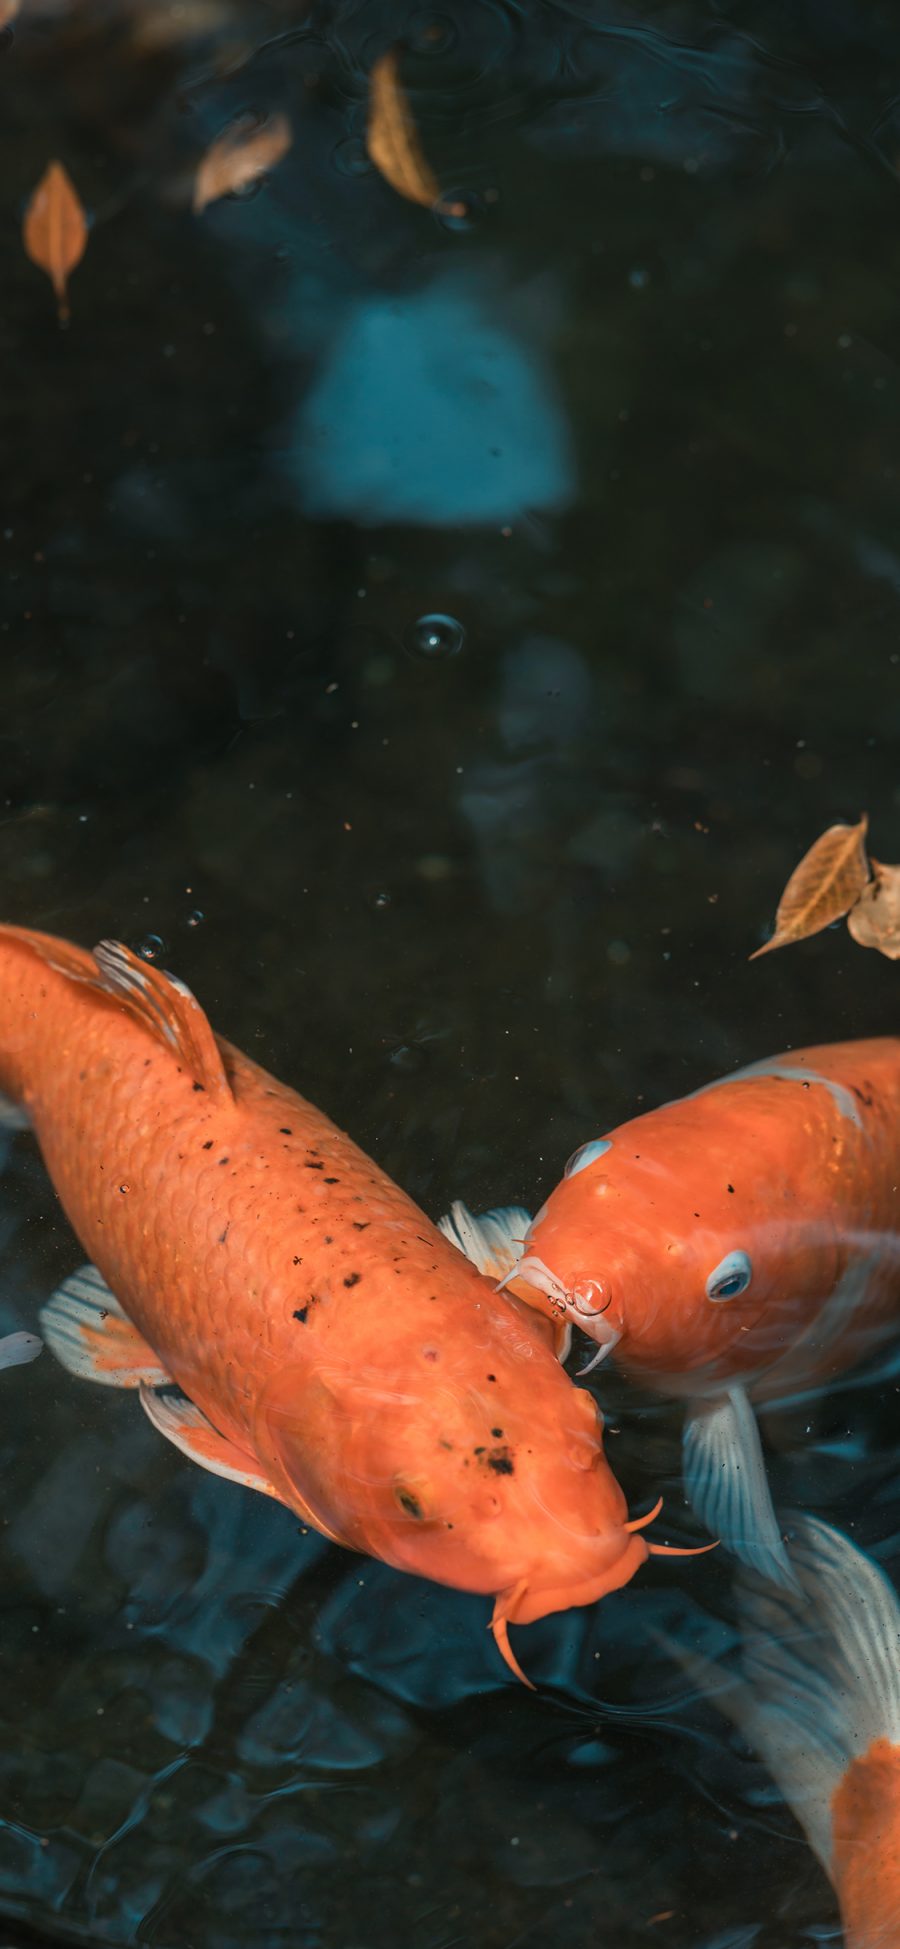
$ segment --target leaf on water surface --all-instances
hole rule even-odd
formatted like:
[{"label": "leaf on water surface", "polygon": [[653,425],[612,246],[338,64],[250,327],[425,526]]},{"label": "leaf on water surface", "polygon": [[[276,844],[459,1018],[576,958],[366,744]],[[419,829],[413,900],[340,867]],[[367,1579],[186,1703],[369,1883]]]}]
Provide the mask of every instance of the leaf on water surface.
[{"label": "leaf on water surface", "polygon": [[290,123],[285,115],[278,112],[261,122],[259,116],[246,114],[239,117],[215,140],[198,165],[194,186],[193,209],[198,215],[212,202],[246,188],[278,163],[290,149],[293,139]]},{"label": "leaf on water surface", "polygon": [[65,322],[69,316],[67,278],[80,261],[86,247],[88,231],[84,208],[65,167],[54,159],[49,165],[27,204],[23,221],[23,243],[29,258],[50,277],[57,299],[60,321]]},{"label": "leaf on water surface", "polygon": [[853,938],[860,946],[876,949],[891,960],[900,960],[900,867],[882,864],[871,858],[874,879],[867,883],[858,901],[848,914],[847,925]]},{"label": "leaf on water surface", "polygon": [[864,844],[869,820],[864,813],[857,825],[836,824],[826,830],[803,857],[788,881],[778,906],[773,937],[748,958],[754,959],[773,950],[814,935],[845,915],[854,907],[869,880],[869,868]]},{"label": "leaf on water surface", "polygon": [[366,142],[369,157],[389,185],[406,199],[448,215],[464,216],[466,207],[459,203],[442,203],[439,185],[422,149],[407,97],[399,78],[397,49],[390,49],[378,59],[371,70]]}]

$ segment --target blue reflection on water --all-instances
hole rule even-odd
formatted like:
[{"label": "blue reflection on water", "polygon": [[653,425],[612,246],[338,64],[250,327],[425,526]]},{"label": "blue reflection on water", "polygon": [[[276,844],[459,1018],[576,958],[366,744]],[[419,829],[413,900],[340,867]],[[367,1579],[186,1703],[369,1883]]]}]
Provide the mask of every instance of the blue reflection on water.
[{"label": "blue reflection on water", "polygon": [[568,428],[543,351],[518,334],[515,293],[487,308],[482,287],[471,276],[452,271],[424,289],[400,296],[370,295],[354,304],[312,389],[296,415],[289,464],[305,513],[375,524],[404,521],[422,525],[510,520],[531,510],[552,511],[566,506],[575,491],[575,471]]}]

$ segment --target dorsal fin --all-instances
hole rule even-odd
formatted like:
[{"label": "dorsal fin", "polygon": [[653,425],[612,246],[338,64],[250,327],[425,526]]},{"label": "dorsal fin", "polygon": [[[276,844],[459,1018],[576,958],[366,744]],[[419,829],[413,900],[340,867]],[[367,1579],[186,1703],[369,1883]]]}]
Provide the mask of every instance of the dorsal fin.
[{"label": "dorsal fin", "polygon": [[206,1015],[187,986],[176,977],[147,962],[121,942],[103,940],[92,954],[69,942],[23,928],[4,926],[1,934],[20,941],[57,972],[119,1002],[137,1022],[181,1062],[192,1078],[215,1098],[230,1098],[232,1093],[217,1042]]},{"label": "dorsal fin", "polygon": [[204,1011],[182,980],[148,963],[122,943],[105,940],[93,950],[99,974],[98,986],[124,1004],[132,1015],[175,1055],[198,1083],[213,1096],[231,1096],[231,1090],[216,1040]]}]

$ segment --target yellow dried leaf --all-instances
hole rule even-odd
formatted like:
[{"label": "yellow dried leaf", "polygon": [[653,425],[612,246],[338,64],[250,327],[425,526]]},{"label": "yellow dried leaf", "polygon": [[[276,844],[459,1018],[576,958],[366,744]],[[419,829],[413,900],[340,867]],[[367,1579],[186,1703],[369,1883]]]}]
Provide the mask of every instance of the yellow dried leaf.
[{"label": "yellow dried leaf", "polygon": [[292,131],[286,116],[277,112],[262,123],[257,116],[242,115],[219,136],[201,160],[196,173],[193,201],[194,212],[199,214],[211,203],[230,193],[240,191],[276,165],[292,146]]},{"label": "yellow dried leaf", "polygon": [[441,201],[439,184],[423,152],[406,94],[399,79],[397,49],[391,49],[377,60],[371,71],[366,141],[369,157],[389,185],[403,197],[428,208],[436,208],[444,214],[465,215],[465,205],[458,203],[446,204]]},{"label": "yellow dried leaf", "polygon": [[869,871],[864,842],[868,824],[867,814],[856,825],[836,824],[826,830],[803,857],[787,883],[777,910],[774,935],[750,959],[814,935],[848,913],[858,900],[869,879]]},{"label": "yellow dried leaf", "polygon": [[891,960],[900,960],[900,867],[881,864],[873,858],[871,862],[874,877],[865,887],[857,903],[848,914],[847,925],[853,939],[861,946],[876,949]]},{"label": "yellow dried leaf", "polygon": [[23,221],[23,243],[29,258],[50,277],[57,298],[60,321],[64,322],[69,316],[67,285],[68,276],[80,261],[86,247],[88,232],[83,206],[64,166],[55,160],[50,163],[28,202]]}]

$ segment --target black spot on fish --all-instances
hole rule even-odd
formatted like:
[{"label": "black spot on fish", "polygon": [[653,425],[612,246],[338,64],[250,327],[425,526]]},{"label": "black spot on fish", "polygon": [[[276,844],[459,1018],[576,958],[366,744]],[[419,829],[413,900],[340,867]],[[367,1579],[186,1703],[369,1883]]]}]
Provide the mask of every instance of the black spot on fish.
[{"label": "black spot on fish", "polygon": [[203,1092],[205,1087],[201,1082],[195,1081],[192,1086],[194,1092]]},{"label": "black spot on fish", "polygon": [[205,1141],[202,1146],[203,1150],[208,1150],[212,1148],[214,1140],[210,1139]]},{"label": "black spot on fish", "polygon": [[219,1237],[219,1243],[224,1244],[227,1238],[228,1232],[230,1228],[230,1221],[228,1221],[223,1232]]},{"label": "black spot on fish", "polygon": [[371,1221],[353,1221],[353,1228],[361,1231],[368,1228]]},{"label": "black spot on fish", "polygon": [[302,1263],[302,1258],[298,1256],[294,1256],[293,1260],[293,1264],[296,1266]]},{"label": "black spot on fish", "polygon": [[308,1305],[294,1311],[292,1317],[301,1323],[305,1323],[308,1311]]},{"label": "black spot on fish", "polygon": [[222,1157],[218,1161],[220,1166],[226,1166],[231,1161],[227,1155]]},{"label": "black spot on fish", "polygon": [[496,1439],[502,1438],[503,1434],[503,1429],[499,1427],[491,1429],[492,1436]]},{"label": "black spot on fish", "polygon": [[357,1272],[353,1272],[344,1278],[343,1285],[347,1288],[351,1288],[360,1283],[361,1275]]},{"label": "black spot on fish", "polygon": [[333,1244],[333,1239],[332,1235],[324,1235],[324,1242],[328,1245]]},{"label": "black spot on fish", "polygon": [[423,1510],[416,1496],[409,1489],[398,1489],[396,1493],[398,1503],[403,1510],[416,1520],[423,1520]]},{"label": "black spot on fish", "polygon": [[486,1451],[485,1446],[481,1445],[483,1446],[475,1447],[473,1451],[475,1455],[479,1456],[483,1455]]},{"label": "black spot on fish", "polygon": [[490,1383],[496,1382],[496,1376],[489,1372],[486,1376],[487,1381]]},{"label": "black spot on fish", "polygon": [[493,1451],[488,1457],[487,1466],[497,1474],[510,1475],[514,1474],[514,1464],[508,1448],[500,1448]]},{"label": "black spot on fish", "polygon": [[304,1168],[323,1170],[325,1165],[320,1161],[315,1162],[307,1162]]},{"label": "black spot on fish", "polygon": [[291,1127],[280,1127],[280,1133],[287,1136],[291,1136],[293,1133]]},{"label": "black spot on fish", "polygon": [[83,1082],[86,1078],[87,1071],[83,1070],[79,1074],[79,1081]]},{"label": "black spot on fish", "polygon": [[733,1184],[727,1184],[727,1190],[729,1194],[734,1194],[734,1188]]},{"label": "black spot on fish", "polygon": [[337,1184],[339,1181],[338,1177],[330,1176],[324,1179],[323,1181],[328,1184]]},{"label": "black spot on fish", "polygon": [[[873,1102],[873,1098],[872,1094],[866,1094],[864,1090],[854,1085],[851,1085],[852,1092],[865,1107],[871,1107]],[[870,1085],[866,1085],[866,1089],[870,1089]]]}]

